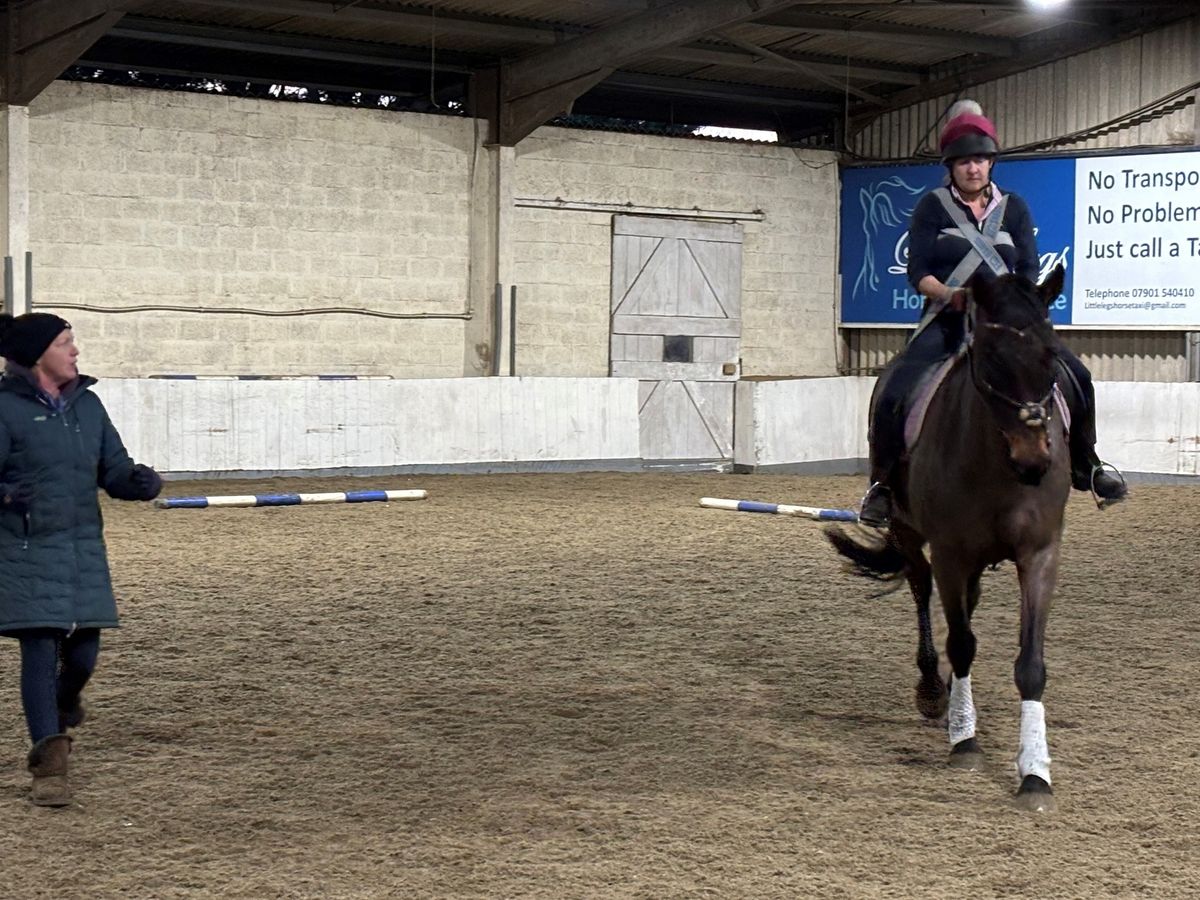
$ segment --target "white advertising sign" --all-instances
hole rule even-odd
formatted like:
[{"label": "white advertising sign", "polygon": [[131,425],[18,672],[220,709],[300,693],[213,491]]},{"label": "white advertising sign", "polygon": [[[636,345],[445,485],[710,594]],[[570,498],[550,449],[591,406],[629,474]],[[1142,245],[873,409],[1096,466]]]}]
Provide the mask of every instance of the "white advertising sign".
[{"label": "white advertising sign", "polygon": [[1073,258],[1073,325],[1194,326],[1200,322],[1200,151],[1077,159],[1075,173],[1075,244]]}]

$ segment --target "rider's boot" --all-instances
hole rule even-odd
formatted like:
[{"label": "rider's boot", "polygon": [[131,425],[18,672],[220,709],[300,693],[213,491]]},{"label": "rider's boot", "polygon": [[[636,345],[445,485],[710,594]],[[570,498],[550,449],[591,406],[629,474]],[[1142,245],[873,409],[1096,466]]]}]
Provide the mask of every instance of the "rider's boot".
[{"label": "rider's boot", "polygon": [[891,476],[904,450],[902,430],[902,410],[903,394],[894,383],[887,386],[901,399],[888,395],[882,396],[873,410],[868,439],[870,458],[870,483],[867,491],[860,503],[859,524],[882,530],[889,529],[893,510],[893,494],[890,484]]},{"label": "rider's boot", "polygon": [[[1114,467],[1101,461],[1095,452],[1094,447],[1085,445],[1072,447],[1072,484],[1075,489],[1093,493],[1101,509],[1125,499],[1128,493],[1128,487],[1121,473]],[[1113,474],[1109,473],[1108,469],[1112,469]]]},{"label": "rider's boot", "polygon": [[1071,416],[1069,447],[1070,451],[1072,484],[1075,489],[1092,493],[1101,509],[1127,497],[1128,488],[1122,475],[1115,467],[1102,462],[1095,451],[1096,430],[1095,398],[1090,374],[1081,361],[1067,347],[1061,347],[1058,358],[1066,378],[1060,381]]},{"label": "rider's boot", "polygon": [[873,480],[861,502],[859,517],[860,524],[882,530],[889,527],[892,513],[892,492],[889,486],[882,480]]},{"label": "rider's boot", "polygon": [[962,315],[942,313],[915,336],[888,372],[881,376],[878,397],[873,397],[868,441],[870,456],[870,485],[860,504],[859,523],[868,527],[888,529],[893,513],[893,492],[890,485],[893,474],[906,451],[904,428],[910,397],[924,378],[937,366],[952,354],[962,339]]}]

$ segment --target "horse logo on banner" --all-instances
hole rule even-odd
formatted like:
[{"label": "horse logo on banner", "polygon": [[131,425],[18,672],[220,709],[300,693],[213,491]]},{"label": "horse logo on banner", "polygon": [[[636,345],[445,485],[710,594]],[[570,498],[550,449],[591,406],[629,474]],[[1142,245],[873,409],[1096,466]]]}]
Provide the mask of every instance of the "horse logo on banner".
[{"label": "horse logo on banner", "polygon": [[[890,275],[905,274],[907,265],[907,228],[916,200],[927,188],[923,185],[913,186],[897,175],[861,188],[858,197],[862,212],[862,229],[864,240],[863,258],[852,290],[853,297],[878,291],[881,283],[880,270],[886,270]],[[897,228],[902,229],[899,238],[891,238]]]}]

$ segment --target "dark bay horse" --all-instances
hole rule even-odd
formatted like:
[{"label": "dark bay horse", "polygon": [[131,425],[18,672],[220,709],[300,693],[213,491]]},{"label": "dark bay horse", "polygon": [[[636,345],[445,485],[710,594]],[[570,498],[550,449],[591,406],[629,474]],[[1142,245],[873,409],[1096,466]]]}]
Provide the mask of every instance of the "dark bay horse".
[{"label": "dark bay horse", "polygon": [[[1021,699],[1018,804],[1033,810],[1053,809],[1042,697],[1046,679],[1043,653],[1045,630],[1056,579],[1065,508],[1070,488],[1069,449],[1062,415],[1055,399],[1057,340],[1048,317],[1048,306],[1061,292],[1064,274],[1060,265],[1040,287],[1016,276],[972,280],[967,314],[969,345],[965,355],[946,377],[928,407],[921,433],[893,479],[897,506],[889,532],[882,541],[832,528],[826,531],[832,544],[861,574],[882,579],[905,578],[916,601],[919,631],[917,705],[922,714],[933,719],[947,712],[952,765],[973,769],[983,760],[975,735],[975,711],[971,696],[970,670],[977,648],[970,621],[980,597],[980,581],[984,568],[1008,559],[1016,563],[1020,586],[1020,648],[1013,671]],[[946,653],[953,671],[949,692],[938,673],[938,656],[933,641],[928,602],[936,581],[948,630]]]}]

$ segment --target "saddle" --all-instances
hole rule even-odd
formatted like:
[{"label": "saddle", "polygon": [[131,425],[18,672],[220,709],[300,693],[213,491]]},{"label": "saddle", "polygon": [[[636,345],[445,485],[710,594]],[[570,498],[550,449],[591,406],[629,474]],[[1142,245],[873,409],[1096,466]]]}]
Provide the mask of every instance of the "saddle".
[{"label": "saddle", "polygon": [[[951,372],[958,366],[965,363],[968,344],[965,340],[956,353],[930,370],[919,382],[906,403],[906,412],[904,418],[904,439],[906,452],[911,452],[919,438],[923,424],[932,400]],[[1070,410],[1058,383],[1053,387],[1053,400],[1062,420],[1064,433],[1069,435],[1071,422]]]}]

